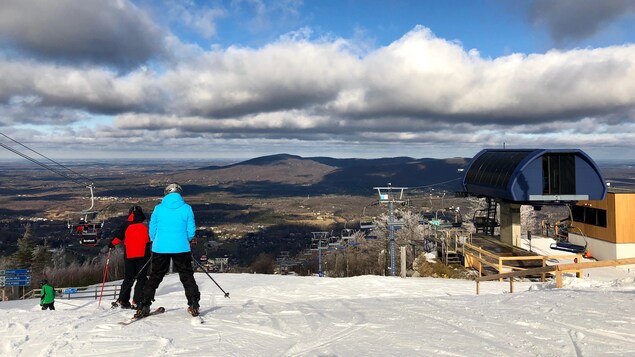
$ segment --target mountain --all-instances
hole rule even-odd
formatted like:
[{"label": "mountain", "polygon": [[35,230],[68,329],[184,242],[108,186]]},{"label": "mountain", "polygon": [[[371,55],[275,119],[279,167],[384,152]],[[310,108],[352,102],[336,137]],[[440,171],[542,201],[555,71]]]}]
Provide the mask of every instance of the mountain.
[{"label": "mountain", "polygon": [[470,158],[456,158],[442,159],[401,157],[372,159],[341,159],[325,157],[311,157],[307,158],[286,154],[279,154],[260,157],[225,166],[210,166],[174,175],[175,179],[185,182],[199,183],[206,186],[214,186],[227,191],[255,194],[287,195],[324,194],[344,194],[357,195],[370,193],[375,186],[387,186],[389,183],[396,187],[407,187],[416,188],[431,185],[439,189],[444,189],[452,191],[459,190],[461,174],[458,170],[464,168]]}]

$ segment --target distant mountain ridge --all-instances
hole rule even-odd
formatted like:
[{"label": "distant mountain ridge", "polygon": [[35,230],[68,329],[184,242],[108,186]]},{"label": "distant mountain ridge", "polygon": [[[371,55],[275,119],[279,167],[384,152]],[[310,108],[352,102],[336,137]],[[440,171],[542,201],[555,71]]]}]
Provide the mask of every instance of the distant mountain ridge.
[{"label": "distant mountain ridge", "polygon": [[429,185],[439,184],[438,189],[459,190],[461,174],[458,169],[465,168],[470,158],[452,158],[444,159],[400,157],[371,159],[358,159],[352,158],[342,159],[326,157],[304,157],[287,154],[277,154],[255,158],[225,166],[209,166],[183,173],[182,181],[199,182],[204,185],[216,186],[225,190],[245,193],[274,194],[368,194],[376,186],[386,186],[389,182],[394,186],[419,187]]}]

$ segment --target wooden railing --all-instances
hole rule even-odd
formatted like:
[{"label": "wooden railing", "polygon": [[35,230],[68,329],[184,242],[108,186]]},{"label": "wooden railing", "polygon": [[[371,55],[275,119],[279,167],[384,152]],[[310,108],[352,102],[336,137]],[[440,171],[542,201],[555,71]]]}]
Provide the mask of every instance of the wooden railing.
[{"label": "wooden railing", "polygon": [[[97,299],[101,296],[104,298],[112,297],[113,299],[117,299],[120,289],[120,284],[114,285],[105,285],[102,293],[101,285],[97,285],[93,287],[81,287],[59,288],[55,288],[56,294],[56,298],[61,299]],[[25,294],[19,299],[40,298],[41,289],[34,289]]]},{"label": "wooden railing", "polygon": [[[466,243],[463,247],[463,252],[465,260],[465,265],[474,268],[479,272],[479,276],[483,275],[483,266],[489,266],[497,271],[500,276],[505,270],[514,271],[524,271],[528,269],[506,264],[506,262],[540,260],[542,267],[546,267],[549,260],[564,259],[573,259],[578,262],[582,261],[582,254],[572,255],[557,255],[549,256],[533,255],[519,256],[500,256],[473,245]],[[541,276],[543,282],[545,281],[547,272],[543,272]],[[582,277],[582,270],[576,271],[578,277]]]},{"label": "wooden railing", "polygon": [[504,273],[485,276],[480,276],[476,278],[476,294],[479,295],[479,283],[482,281],[486,281],[509,278],[510,284],[510,293],[513,293],[513,287],[514,277],[522,277],[532,275],[551,273],[555,273],[556,288],[562,288],[563,284],[563,274],[569,272],[574,272],[581,274],[582,270],[601,267],[613,267],[623,265],[628,265],[635,264],[635,258],[624,258],[622,259],[606,260],[602,261],[586,262],[582,263],[578,259],[578,263],[568,264],[561,264],[541,267],[537,268],[515,271]]}]

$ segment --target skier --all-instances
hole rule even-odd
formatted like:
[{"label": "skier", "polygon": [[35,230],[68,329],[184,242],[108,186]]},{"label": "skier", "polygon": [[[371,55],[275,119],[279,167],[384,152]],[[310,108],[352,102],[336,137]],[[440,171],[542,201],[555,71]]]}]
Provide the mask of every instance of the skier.
[{"label": "skier", "polygon": [[147,280],[147,268],[150,255],[150,248],[151,244],[148,229],[144,223],[146,218],[141,207],[137,205],[133,205],[129,210],[127,221],[122,224],[109,244],[109,248],[111,249],[123,242],[124,248],[124,277],[118,299],[113,305],[113,307],[119,305],[123,308],[136,308],[130,302],[131,291],[134,283],[133,303],[137,304],[141,301],[143,288]]},{"label": "skier", "polygon": [[178,273],[184,289],[188,305],[188,312],[193,316],[199,316],[199,307],[200,293],[194,275],[191,259],[191,250],[190,245],[195,234],[196,227],[192,208],[182,198],[183,189],[178,183],[172,183],[165,188],[163,201],[155,207],[150,219],[150,238],[152,242],[152,258],[153,266],[148,280],[143,290],[143,297],[134,316],[136,318],[144,317],[150,315],[150,306],[154,300],[156,290],[170,267],[171,260]]},{"label": "skier", "polygon": [[42,310],[50,309],[51,310],[55,310],[54,302],[55,296],[55,290],[53,286],[49,285],[47,279],[42,279],[41,282],[41,293],[40,298],[41,296],[40,305]]}]

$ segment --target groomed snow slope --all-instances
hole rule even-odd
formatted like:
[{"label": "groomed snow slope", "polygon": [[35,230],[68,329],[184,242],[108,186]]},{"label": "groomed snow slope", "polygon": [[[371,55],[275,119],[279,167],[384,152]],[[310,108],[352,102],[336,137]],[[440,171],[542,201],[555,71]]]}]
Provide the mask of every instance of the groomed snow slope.
[{"label": "groomed snow slope", "polygon": [[167,275],[157,293],[155,307],[164,306],[168,312],[124,326],[117,324],[134,314],[131,310],[110,310],[111,297],[102,301],[100,308],[95,300],[56,300],[57,311],[41,311],[36,300],[1,302],[0,307],[0,356],[281,356],[549,356],[635,356],[635,269],[601,269],[596,279],[589,269],[582,280],[566,276],[564,289],[555,289],[552,282],[544,283],[520,282],[515,284],[515,294],[508,293],[509,282],[482,282],[481,295],[475,295],[475,283],[471,281],[427,278],[403,278],[371,276],[332,278],[239,274],[213,274],[214,278],[232,296],[229,300],[203,272],[195,274],[202,293],[201,319],[193,318],[185,312],[185,297],[177,275]]}]

